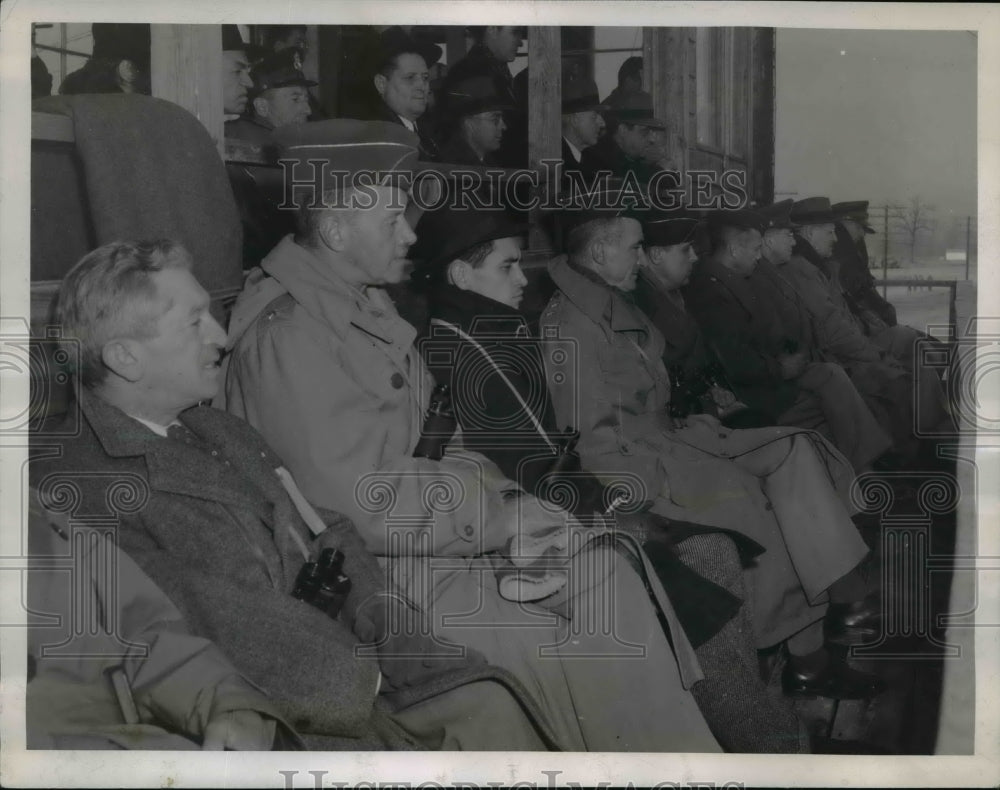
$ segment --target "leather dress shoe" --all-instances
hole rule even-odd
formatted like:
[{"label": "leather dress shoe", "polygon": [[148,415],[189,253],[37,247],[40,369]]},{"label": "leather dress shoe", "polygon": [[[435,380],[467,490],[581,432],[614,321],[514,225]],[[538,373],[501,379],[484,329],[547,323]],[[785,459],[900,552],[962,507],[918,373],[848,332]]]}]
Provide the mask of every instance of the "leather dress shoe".
[{"label": "leather dress shoe", "polygon": [[848,646],[875,641],[881,633],[882,613],[862,600],[847,604],[839,603],[830,604],[826,615],[824,627],[826,642],[834,644]]},{"label": "leather dress shoe", "polygon": [[792,660],[787,663],[782,674],[782,687],[784,695],[795,698],[813,698],[819,696],[837,699],[866,699],[876,696],[885,690],[885,683],[874,674],[854,670],[843,661],[831,657],[826,667],[818,672],[799,669],[795,667]]}]

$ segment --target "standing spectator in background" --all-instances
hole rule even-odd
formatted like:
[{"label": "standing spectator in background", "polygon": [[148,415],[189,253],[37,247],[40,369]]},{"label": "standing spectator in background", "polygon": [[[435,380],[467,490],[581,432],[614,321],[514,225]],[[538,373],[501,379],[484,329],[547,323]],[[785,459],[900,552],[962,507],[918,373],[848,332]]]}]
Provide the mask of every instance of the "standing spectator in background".
[{"label": "standing spectator in background", "polygon": [[268,53],[275,53],[290,49],[298,49],[304,58],[308,50],[307,31],[306,25],[264,25],[263,30],[263,45]]},{"label": "standing spectator in background", "polygon": [[641,97],[651,100],[649,94],[642,89],[644,72],[643,57],[633,56],[626,59],[619,68],[617,87],[606,97],[602,103],[608,105],[613,109],[620,107]]},{"label": "standing spectator in background", "polygon": [[518,50],[526,37],[525,27],[501,26],[470,27],[469,32],[475,42],[467,54],[450,68],[444,86],[445,99],[443,113],[446,121],[454,122],[456,114],[454,108],[446,100],[457,85],[473,77],[487,77],[493,81],[495,94],[503,100],[509,109],[518,111],[505,120],[505,124],[510,130],[496,156],[498,163],[511,167],[524,166],[527,161],[527,127],[526,104],[518,98],[509,64],[516,59]]},{"label": "standing spectator in background", "polygon": [[146,24],[94,23],[92,27],[93,49],[92,56],[82,68],[66,76],[60,88],[60,93],[65,95],[103,93],[137,93],[150,94],[150,26]]},{"label": "standing spectator in background", "polygon": [[53,78],[38,53],[36,46],[36,31],[38,27],[46,28],[52,26],[44,24],[40,25],[32,24],[32,31],[31,85],[32,91],[32,100],[50,95],[52,90]]},{"label": "standing spectator in background", "polygon": [[[222,25],[223,71],[223,110],[227,121],[236,120],[247,110],[249,91],[254,86],[250,74],[250,63],[247,52],[247,48],[236,25]],[[227,125],[226,136],[230,136]]]},{"label": "standing spectator in background", "polygon": [[292,123],[301,123],[309,120],[310,112],[308,88],[318,84],[306,78],[301,69],[301,53],[295,49],[287,49],[266,57],[255,66],[251,72],[253,84],[252,114],[226,123],[226,136],[269,145],[273,129]]}]

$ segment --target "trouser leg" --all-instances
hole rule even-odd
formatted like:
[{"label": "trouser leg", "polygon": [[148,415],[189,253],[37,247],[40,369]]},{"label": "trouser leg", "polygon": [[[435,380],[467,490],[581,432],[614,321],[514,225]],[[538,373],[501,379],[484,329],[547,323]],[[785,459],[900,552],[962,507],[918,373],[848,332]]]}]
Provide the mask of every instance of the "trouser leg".
[{"label": "trouser leg", "polygon": [[801,736],[800,723],[788,701],[782,697],[770,694],[760,677],[751,618],[752,605],[735,545],[731,539],[721,534],[701,534],[690,537],[677,545],[678,555],[687,566],[745,601],[736,616],[715,635],[695,650],[706,679],[694,685],[692,692],[713,732],[727,750],[735,752],[760,753],[797,753],[809,751]]}]

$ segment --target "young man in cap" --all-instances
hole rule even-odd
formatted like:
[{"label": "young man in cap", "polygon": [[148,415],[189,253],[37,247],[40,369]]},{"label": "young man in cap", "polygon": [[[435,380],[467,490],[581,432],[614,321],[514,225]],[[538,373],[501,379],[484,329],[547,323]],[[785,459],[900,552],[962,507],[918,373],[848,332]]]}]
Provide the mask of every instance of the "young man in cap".
[{"label": "young man in cap", "polygon": [[448,163],[478,166],[497,166],[501,163],[497,156],[507,129],[504,113],[513,109],[513,105],[495,91],[495,82],[487,76],[476,76],[454,84],[447,93],[449,111],[454,123],[449,139],[442,148],[441,160]]},{"label": "young man in cap", "polygon": [[296,49],[285,49],[266,57],[254,66],[251,73],[253,84],[252,114],[226,123],[226,136],[264,145],[273,143],[273,130],[284,125],[307,122],[311,112],[308,88],[317,85],[316,81],[308,80],[302,72],[301,53]]},{"label": "young man in cap", "polygon": [[[219,362],[227,336],[211,315],[209,296],[191,273],[191,256],[176,242],[112,242],[85,256],[65,277],[58,294],[57,313],[68,358],[78,362],[77,410],[71,410],[58,448],[32,465],[31,476],[44,500],[58,507],[62,490],[74,490],[73,519],[114,519],[118,544],[182,611],[193,634],[213,640],[243,675],[261,688],[312,749],[489,748],[504,742],[517,749],[546,747],[544,722],[536,731],[521,709],[532,704],[515,679],[482,665],[482,657],[426,636],[429,625],[398,595],[386,587],[382,571],[350,521],[335,512],[314,510],[264,439],[245,422],[206,405],[222,383]],[[327,548],[344,552],[340,569],[352,582],[328,608],[310,604],[308,566]],[[179,692],[190,693],[200,678],[189,676]]]},{"label": "young man in cap", "polygon": [[[225,384],[226,408],[254,423],[277,448],[311,500],[322,506],[342,508],[356,523],[370,549],[382,557],[396,583],[431,619],[432,635],[479,649],[491,663],[513,671],[543,704],[562,742],[575,750],[719,750],[687,689],[699,674],[690,646],[678,637],[671,649],[647,598],[629,613],[626,634],[642,630],[649,658],[626,661],[604,633],[575,634],[608,593],[612,578],[601,571],[568,591],[574,618],[552,617],[548,610],[510,600],[498,586],[492,567],[476,560],[489,551],[517,558],[508,544],[524,541],[565,554],[569,514],[524,492],[482,454],[450,447],[436,460],[420,448],[421,426],[435,385],[414,345],[416,330],[401,318],[383,288],[403,280],[406,253],[415,238],[403,216],[407,197],[391,180],[407,173],[416,162],[416,138],[396,124],[341,121],[283,129],[284,156],[302,165],[324,160],[325,171],[342,177],[322,195],[313,177],[301,185],[299,234],[284,239],[251,277],[232,314],[230,362]],[[641,588],[640,578],[625,565],[614,578],[614,584]],[[575,653],[603,640],[601,656],[584,659]],[[366,171],[384,174],[364,189],[356,174]],[[637,694],[636,679],[651,678],[643,694]],[[596,559],[618,560],[597,548]],[[313,195],[326,203],[310,209]]]},{"label": "young man in cap", "polygon": [[[222,63],[223,111],[227,122],[237,120],[247,109],[250,90],[254,87],[250,74],[250,63],[246,46],[236,25],[222,25]],[[226,135],[228,136],[229,123],[226,123]]]},{"label": "young man in cap", "polygon": [[645,93],[628,97],[608,114],[608,131],[598,143],[584,151],[581,161],[581,167],[585,174],[591,175],[598,172],[609,172],[617,178],[625,178],[630,171],[641,182],[647,182],[660,168],[649,164],[645,158],[652,138],[657,130],[665,130],[668,125],[654,116],[651,99]]},{"label": "young man in cap", "polygon": [[373,83],[380,100],[365,119],[385,121],[400,124],[418,135],[420,142],[419,156],[422,161],[437,161],[441,155],[425,123],[420,122],[427,110],[430,97],[430,68],[440,60],[442,50],[438,45],[418,40],[396,26],[383,31],[380,37],[380,52]]},{"label": "young man in cap", "polygon": [[699,263],[683,293],[690,309],[726,372],[727,379],[742,402],[769,417],[769,423],[821,430],[850,461],[856,471],[865,470],[893,444],[889,436],[881,428],[844,370],[837,363],[826,361],[815,346],[811,316],[790,284],[767,261],[761,261],[762,233],[768,220],[755,210],[715,211],[709,217],[712,252]]},{"label": "young man in cap", "polygon": [[[782,680],[787,694],[820,694],[838,697],[864,697],[877,693],[882,685],[872,676],[851,670],[824,647],[824,615],[832,597],[827,629],[845,636],[845,615],[863,612],[865,629],[878,617],[863,605],[864,586],[855,568],[868,551],[851,521],[846,502],[852,472],[845,460],[814,432],[789,429],[729,430],[709,415],[698,415],[679,425],[668,420],[670,382],[662,361],[663,337],[631,300],[639,267],[646,265],[641,222],[627,215],[613,188],[588,208],[586,195],[567,214],[567,255],[554,259],[548,269],[558,289],[540,319],[542,332],[577,344],[580,369],[575,376],[558,376],[548,354],[544,356],[559,427],[575,426],[581,433],[579,452],[584,465],[597,475],[629,472],[640,478],[654,514],[703,527],[693,538],[676,545],[683,559],[709,579],[719,572],[718,555],[729,545],[720,528],[750,539],[766,550],[747,571],[754,594],[753,628],[759,648],[787,641],[791,657]],[[860,614],[851,625],[862,625]]]},{"label": "young man in cap", "polygon": [[643,95],[648,98],[649,94],[642,89],[644,70],[643,58],[638,56],[632,56],[625,59],[619,68],[617,76],[617,86],[605,99],[603,103],[611,108],[616,108],[623,106],[637,97]]},{"label": "young man in cap", "polygon": [[581,77],[563,84],[561,102],[562,144],[563,172],[579,171],[584,151],[597,143],[606,126],[601,113],[609,108],[598,101],[597,87],[593,80]]}]

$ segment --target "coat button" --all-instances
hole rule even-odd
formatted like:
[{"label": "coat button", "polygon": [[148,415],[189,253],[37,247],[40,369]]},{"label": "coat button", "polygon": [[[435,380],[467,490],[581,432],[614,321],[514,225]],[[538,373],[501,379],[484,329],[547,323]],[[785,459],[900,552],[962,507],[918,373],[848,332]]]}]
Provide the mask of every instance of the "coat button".
[{"label": "coat button", "polygon": [[470,537],[473,536],[475,530],[471,524],[465,526],[463,531],[465,535]]},{"label": "coat button", "polygon": [[765,509],[769,511],[771,511],[774,509],[772,503],[768,501],[765,505]]},{"label": "coat button", "polygon": [[399,372],[395,372],[391,377],[390,382],[394,389],[401,389],[404,385],[405,381],[403,377]]}]

